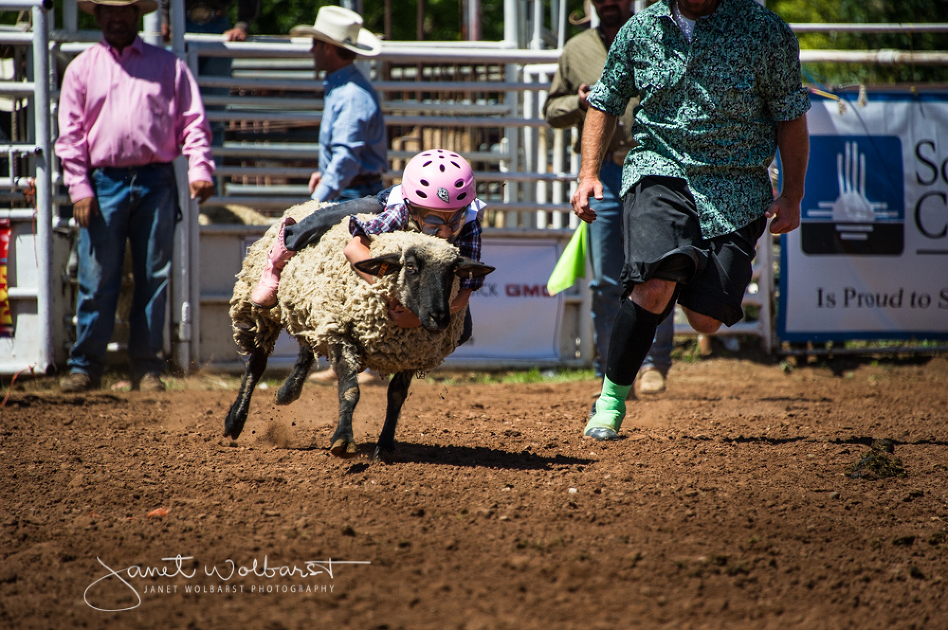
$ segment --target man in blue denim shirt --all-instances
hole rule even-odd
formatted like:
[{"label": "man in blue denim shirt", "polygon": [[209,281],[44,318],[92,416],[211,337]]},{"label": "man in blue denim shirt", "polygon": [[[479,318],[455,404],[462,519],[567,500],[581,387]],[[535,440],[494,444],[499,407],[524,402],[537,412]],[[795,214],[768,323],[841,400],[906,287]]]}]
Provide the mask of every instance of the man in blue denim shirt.
[{"label": "man in blue denim shirt", "polygon": [[[589,199],[603,197],[599,172],[607,141],[630,98],[639,97],[632,133],[638,144],[626,158],[623,171],[625,265],[621,278],[628,292],[614,324],[603,387],[583,435],[598,440],[616,439],[625,413],[625,398],[652,343],[657,324],[668,316],[676,300],[698,333],[713,333],[723,324],[731,326],[743,317],[742,298],[751,277],[755,245],[771,217],[770,232],[781,235],[798,227],[809,146],[805,115],[810,103],[802,85],[798,43],[788,25],[753,0],[662,0],[634,16],[616,35],[599,82],[591,89],[583,137],[580,181],[572,200],[575,213],[587,223],[597,219]],[[785,184],[775,200],[767,170],[779,147]]]},{"label": "man in blue denim shirt", "polygon": [[314,38],[312,50],[316,72],[324,71],[324,105],[319,137],[319,171],[313,173],[309,183],[312,199],[319,201],[341,201],[373,195],[383,190],[382,175],[387,169],[387,136],[378,96],[367,80],[354,65],[355,55],[376,56],[381,50],[381,43],[375,35],[362,27],[362,18],[355,12],[337,6],[324,6],[319,10],[314,27],[297,26],[290,30],[291,35],[302,35]]}]

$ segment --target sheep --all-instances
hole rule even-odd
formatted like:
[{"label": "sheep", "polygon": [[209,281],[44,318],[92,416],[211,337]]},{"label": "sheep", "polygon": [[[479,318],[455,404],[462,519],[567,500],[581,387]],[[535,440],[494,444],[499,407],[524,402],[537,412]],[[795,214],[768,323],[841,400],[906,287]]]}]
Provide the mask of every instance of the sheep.
[{"label": "sheep", "polygon": [[[268,310],[253,306],[249,298],[264,266],[268,250],[280,227],[273,226],[249,250],[235,285],[230,307],[235,343],[249,358],[237,397],[225,419],[224,435],[237,439],[247,419],[252,392],[263,373],[280,331],[285,328],[301,345],[294,368],[276,395],[276,404],[288,405],[298,398],[316,355],[327,357],[338,378],[339,420],[329,448],[333,456],[350,457],[357,453],[352,428],[352,415],[360,397],[357,375],[367,367],[392,376],[388,389],[386,417],[373,457],[380,460],[393,452],[395,428],[413,375],[421,375],[439,365],[456,347],[463,330],[464,312],[450,314],[450,302],[458,293],[459,277],[483,277],[495,268],[459,255],[457,248],[444,240],[414,232],[395,232],[373,236],[370,248],[375,257],[358,263],[359,270],[378,277],[372,286],[356,274],[342,252],[350,237],[347,217],[332,228],[317,243],[298,252],[283,268],[277,306]],[[399,328],[388,315],[389,301],[396,300],[417,315],[423,326],[416,328]],[[297,220],[320,207],[320,203],[310,202],[288,209],[285,214]]]}]

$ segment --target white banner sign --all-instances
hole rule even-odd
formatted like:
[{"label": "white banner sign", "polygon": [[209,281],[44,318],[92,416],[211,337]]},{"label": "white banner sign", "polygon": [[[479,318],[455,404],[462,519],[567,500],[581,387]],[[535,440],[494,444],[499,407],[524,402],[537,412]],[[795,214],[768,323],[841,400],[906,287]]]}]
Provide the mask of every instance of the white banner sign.
[{"label": "white banner sign", "polygon": [[807,116],[810,136],[810,155],[799,229],[781,238],[781,266],[778,326],[780,338],[786,341],[815,341],[857,339],[948,337],[948,99],[947,95],[872,94],[864,107],[847,98],[842,109],[837,101],[813,97],[813,107]]},{"label": "white banner sign", "polygon": [[546,283],[562,249],[555,239],[521,239],[491,238],[485,234],[482,247],[481,260],[497,269],[485,278],[484,286],[472,295],[470,306],[473,322],[473,337],[459,348],[445,362],[449,365],[452,360],[495,360],[499,362],[521,361],[526,363],[560,359],[559,343],[563,305],[563,295],[550,296],[546,289]]}]

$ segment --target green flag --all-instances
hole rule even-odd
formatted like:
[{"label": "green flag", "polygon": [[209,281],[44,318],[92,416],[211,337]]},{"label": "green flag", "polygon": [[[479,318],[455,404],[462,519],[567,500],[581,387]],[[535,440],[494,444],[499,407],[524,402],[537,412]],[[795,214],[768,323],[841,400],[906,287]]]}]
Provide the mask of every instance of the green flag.
[{"label": "green flag", "polygon": [[588,230],[586,222],[581,222],[574,233],[552,272],[547,284],[547,288],[550,295],[554,295],[568,288],[574,284],[577,278],[585,278],[587,243],[587,234]]}]

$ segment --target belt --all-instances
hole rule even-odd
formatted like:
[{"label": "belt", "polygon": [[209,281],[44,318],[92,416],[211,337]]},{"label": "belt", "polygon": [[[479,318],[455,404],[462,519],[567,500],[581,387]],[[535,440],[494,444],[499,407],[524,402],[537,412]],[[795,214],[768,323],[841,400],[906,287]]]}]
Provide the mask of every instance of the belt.
[{"label": "belt", "polygon": [[187,9],[186,12],[187,19],[199,25],[204,25],[216,18],[222,17],[227,14],[227,10],[222,8],[216,9],[211,6],[204,4],[198,4]]},{"label": "belt", "polygon": [[97,171],[119,171],[136,172],[142,170],[148,169],[169,168],[173,168],[173,163],[155,162],[139,165],[112,167],[114,166],[105,166],[93,167],[89,169],[89,173],[91,174]]},{"label": "belt", "polygon": [[362,174],[355,177],[351,180],[347,187],[356,187],[371,184],[382,181],[381,174],[374,173],[372,174]]}]

